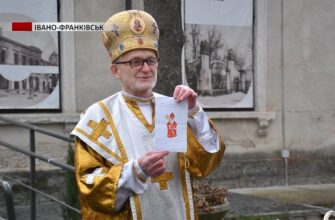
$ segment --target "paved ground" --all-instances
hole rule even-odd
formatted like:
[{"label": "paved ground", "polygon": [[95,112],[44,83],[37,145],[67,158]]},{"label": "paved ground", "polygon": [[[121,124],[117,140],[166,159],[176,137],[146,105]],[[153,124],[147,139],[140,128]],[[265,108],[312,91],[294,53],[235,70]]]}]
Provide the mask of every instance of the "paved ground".
[{"label": "paved ground", "polygon": [[334,209],[335,199],[335,184],[319,184],[317,185],[300,185],[284,187],[245,188],[229,190],[229,194],[228,199],[231,205],[231,209],[227,215],[230,218],[234,218],[242,216],[269,215],[275,215],[313,212],[323,214],[330,209]]},{"label": "paved ground", "polygon": [[[2,103],[1,107],[10,108],[10,109],[15,108],[23,108],[27,107],[32,106],[40,102],[49,96],[51,94],[45,93],[36,93],[31,97],[29,99],[29,92],[25,93],[27,94],[7,93],[6,91],[2,90],[0,90],[0,103]],[[7,105],[5,106],[4,107],[4,102]]]},{"label": "paved ground", "polygon": [[[36,213],[36,219],[39,220],[63,220],[61,207],[56,203],[52,202],[45,202],[42,204],[38,204],[36,208],[37,212]],[[16,220],[29,220],[30,218],[30,207],[28,206],[15,206],[15,214]],[[2,217],[6,219],[6,212],[1,206],[0,211],[0,220],[2,220],[1,216]]]},{"label": "paved ground", "polygon": [[274,187],[254,188],[250,188],[234,189],[228,190],[232,193],[236,193],[244,195],[249,195],[264,198],[272,199],[278,201],[299,204],[320,205],[327,204],[335,202],[335,184],[319,184],[315,185],[294,185],[286,187]]},{"label": "paved ground", "polygon": [[[231,206],[230,211],[226,214],[226,219],[238,219],[247,216],[277,216],[275,220],[298,219],[322,219],[322,216],[327,210],[334,209],[335,195],[335,184],[319,184],[317,185],[300,185],[284,187],[247,188],[229,190],[228,200]],[[51,202],[45,202],[45,203],[38,205],[37,219],[58,220],[63,219],[61,213],[61,208],[57,205]],[[29,219],[29,206],[21,206],[19,207],[15,207],[17,220]],[[0,219],[5,216],[5,211],[4,207],[0,207]],[[312,218],[305,217],[307,212]]]}]

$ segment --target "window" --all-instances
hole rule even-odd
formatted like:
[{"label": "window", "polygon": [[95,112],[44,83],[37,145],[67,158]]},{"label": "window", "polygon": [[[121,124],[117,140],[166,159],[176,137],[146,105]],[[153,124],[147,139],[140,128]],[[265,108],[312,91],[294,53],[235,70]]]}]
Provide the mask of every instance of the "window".
[{"label": "window", "polygon": [[0,57],[0,63],[5,63],[6,61],[6,51],[5,50],[1,50]]},{"label": "window", "polygon": [[26,58],[23,54],[22,57],[22,65],[26,65]]},{"label": "window", "polygon": [[18,54],[16,53],[14,53],[14,64],[18,64]]}]

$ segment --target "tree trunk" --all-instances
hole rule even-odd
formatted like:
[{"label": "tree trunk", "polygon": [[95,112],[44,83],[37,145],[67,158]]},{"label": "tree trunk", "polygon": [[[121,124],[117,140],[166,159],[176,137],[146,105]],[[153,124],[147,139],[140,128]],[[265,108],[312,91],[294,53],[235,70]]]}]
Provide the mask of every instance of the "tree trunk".
[{"label": "tree trunk", "polygon": [[183,36],[181,16],[181,0],[144,0],[144,10],[149,13],[155,18],[159,28],[160,32],[159,48],[160,60],[158,72],[158,80],[157,84],[154,91],[168,96],[172,96],[175,86],[182,83],[181,64],[181,54],[183,42]]}]

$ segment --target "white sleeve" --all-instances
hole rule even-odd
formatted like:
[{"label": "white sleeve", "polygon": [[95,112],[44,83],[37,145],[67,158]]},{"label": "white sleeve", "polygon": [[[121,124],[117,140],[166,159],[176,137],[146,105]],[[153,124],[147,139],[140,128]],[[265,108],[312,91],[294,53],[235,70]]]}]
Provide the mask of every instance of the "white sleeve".
[{"label": "white sleeve", "polygon": [[206,114],[201,107],[197,104],[193,109],[189,110],[189,115],[188,122],[196,136],[199,142],[200,142],[207,152],[214,153],[218,151],[219,149],[219,135],[212,129],[210,124],[209,123],[208,118]]},{"label": "white sleeve", "polygon": [[147,189],[148,185],[147,183],[142,181],[133,173],[134,169],[138,174],[146,179],[149,177],[143,172],[143,171],[139,165],[137,160],[133,160],[126,163],[123,167],[119,181],[118,186],[118,188],[116,192],[116,211],[119,211],[122,207],[126,201],[132,194],[134,192],[137,194],[141,194],[145,192]]}]

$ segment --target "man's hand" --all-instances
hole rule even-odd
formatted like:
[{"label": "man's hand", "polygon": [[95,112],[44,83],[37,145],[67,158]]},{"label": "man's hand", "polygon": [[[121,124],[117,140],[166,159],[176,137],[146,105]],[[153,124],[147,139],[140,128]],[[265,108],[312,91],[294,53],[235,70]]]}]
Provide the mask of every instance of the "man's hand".
[{"label": "man's hand", "polygon": [[188,101],[188,109],[191,109],[195,107],[196,103],[196,101],[197,93],[192,89],[187,86],[183,85],[178,85],[177,87],[176,85],[173,96],[177,102],[183,101],[183,100],[187,99]]},{"label": "man's hand", "polygon": [[138,159],[138,161],[139,165],[144,172],[149,176],[151,177],[155,177],[159,176],[165,172],[165,168],[164,157],[168,155],[169,153],[169,151],[150,151]]}]

